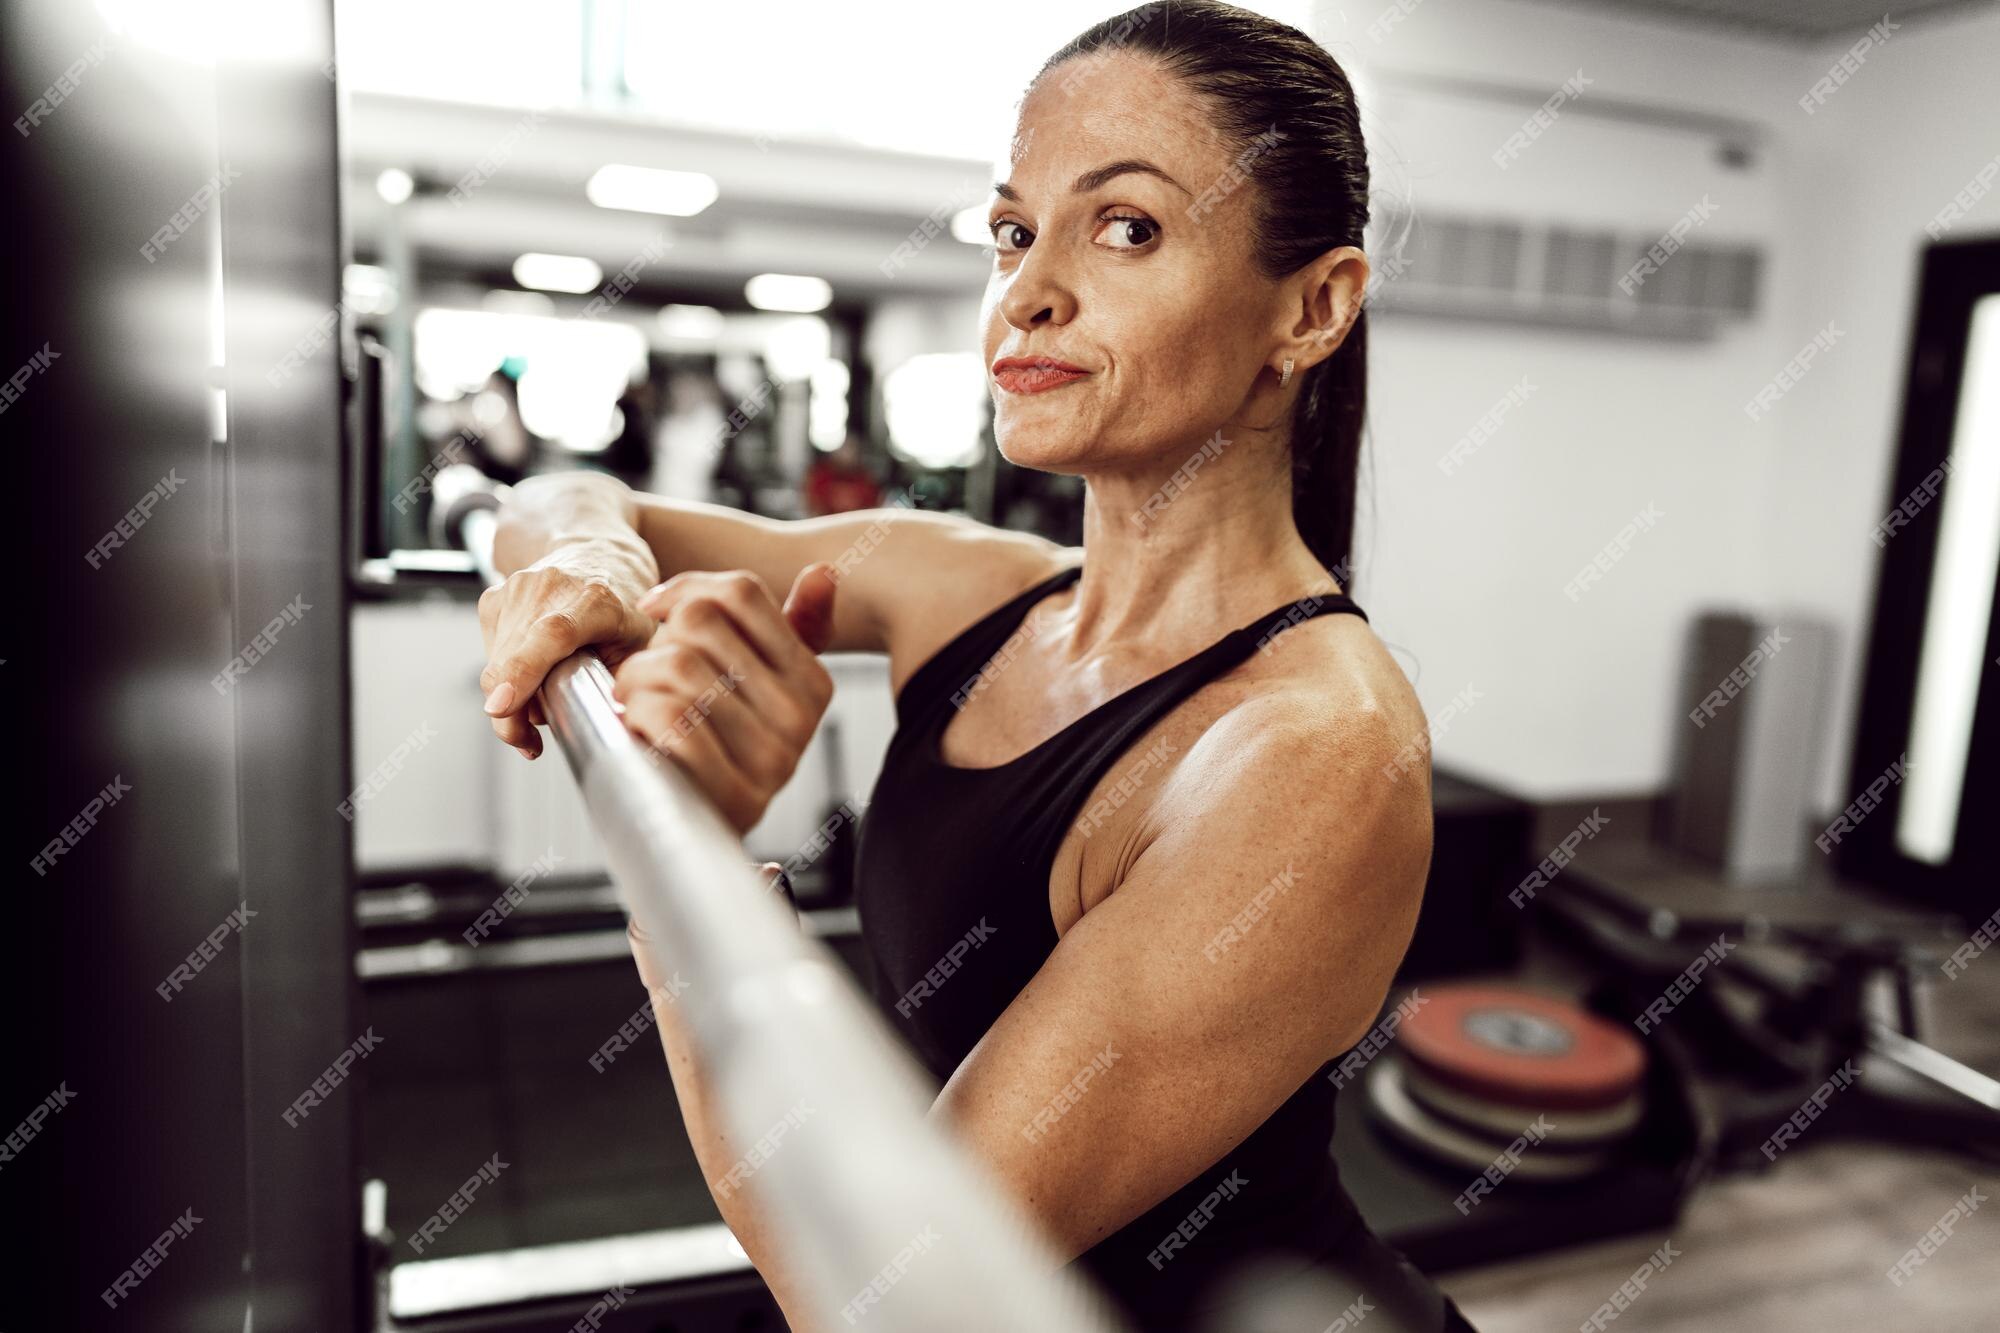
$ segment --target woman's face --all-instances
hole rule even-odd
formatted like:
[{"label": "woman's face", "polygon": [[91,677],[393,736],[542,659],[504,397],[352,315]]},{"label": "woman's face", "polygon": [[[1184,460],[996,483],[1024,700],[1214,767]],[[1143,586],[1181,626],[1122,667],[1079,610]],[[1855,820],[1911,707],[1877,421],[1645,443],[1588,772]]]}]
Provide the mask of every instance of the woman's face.
[{"label": "woman's face", "polygon": [[[1079,57],[1047,72],[1024,99],[1007,178],[989,206],[997,248],[982,307],[982,342],[1000,452],[1013,463],[1046,471],[1078,472],[1170,457],[1175,463],[1239,414],[1276,337],[1285,332],[1277,283],[1258,272],[1249,250],[1254,187],[1231,172],[1234,158],[1191,95],[1150,61],[1124,54]],[[994,361],[1013,356],[1057,358],[1091,373],[1038,394],[1015,391],[995,381]]]}]

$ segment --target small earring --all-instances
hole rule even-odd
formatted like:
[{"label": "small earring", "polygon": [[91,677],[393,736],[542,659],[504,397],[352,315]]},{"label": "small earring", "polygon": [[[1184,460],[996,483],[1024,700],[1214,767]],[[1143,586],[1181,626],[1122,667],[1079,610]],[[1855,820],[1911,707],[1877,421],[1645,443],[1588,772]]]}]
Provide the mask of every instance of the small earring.
[{"label": "small earring", "polygon": [[1289,382],[1294,364],[1292,359],[1288,358],[1283,361],[1283,368],[1280,381],[1280,388],[1285,387]]}]

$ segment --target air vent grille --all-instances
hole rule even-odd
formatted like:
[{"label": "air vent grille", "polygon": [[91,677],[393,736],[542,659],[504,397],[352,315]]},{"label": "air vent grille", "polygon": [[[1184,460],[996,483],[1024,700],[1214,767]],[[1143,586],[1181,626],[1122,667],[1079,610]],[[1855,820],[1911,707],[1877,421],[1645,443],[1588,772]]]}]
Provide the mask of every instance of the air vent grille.
[{"label": "air vent grille", "polygon": [[1669,252],[1659,235],[1495,219],[1427,214],[1416,219],[1389,217],[1371,253],[1379,276],[1371,301],[1385,310],[1672,338],[1712,338],[1728,323],[1753,317],[1759,308],[1762,252],[1754,245],[1690,237]]}]

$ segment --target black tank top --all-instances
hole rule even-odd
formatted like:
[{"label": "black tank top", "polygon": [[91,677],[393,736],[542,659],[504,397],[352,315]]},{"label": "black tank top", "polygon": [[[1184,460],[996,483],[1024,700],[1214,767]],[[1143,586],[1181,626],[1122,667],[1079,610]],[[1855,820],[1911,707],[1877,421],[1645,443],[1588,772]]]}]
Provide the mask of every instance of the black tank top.
[{"label": "black tank top", "polygon": [[[855,894],[863,939],[874,964],[876,998],[889,1020],[942,1085],[1058,944],[1046,889],[1054,857],[1082,802],[1135,739],[1194,691],[1255,651],[1264,637],[1317,614],[1366,614],[1344,594],[1302,598],[1239,628],[1182,663],[1120,694],[1006,764],[978,770],[951,766],[940,757],[940,737],[982,669],[1004,650],[1033,605],[1081,576],[1080,565],[1051,576],[974,623],[920,666],[896,696],[897,726],[857,834]],[[1336,1094],[1327,1062],[1224,1159],[1074,1260],[1146,1329],[1181,1328],[1218,1275],[1251,1254],[1354,1260],[1368,1247],[1377,1271],[1400,1260],[1369,1233],[1341,1185],[1330,1153]],[[1192,1215],[1200,1226],[1198,1241],[1163,1258],[1154,1252]],[[1438,1328],[1433,1288],[1409,1328]],[[1229,1202],[1198,1213],[1198,1205],[1220,1189]],[[1403,1260],[1398,1281],[1424,1281]]]}]

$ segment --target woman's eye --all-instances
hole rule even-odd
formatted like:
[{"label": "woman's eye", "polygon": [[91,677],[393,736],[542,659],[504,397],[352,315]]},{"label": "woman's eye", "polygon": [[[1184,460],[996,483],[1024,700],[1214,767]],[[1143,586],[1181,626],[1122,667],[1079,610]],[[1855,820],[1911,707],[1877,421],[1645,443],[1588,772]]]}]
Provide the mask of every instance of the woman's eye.
[{"label": "woman's eye", "polygon": [[1020,223],[1003,220],[990,224],[989,229],[994,239],[995,248],[1002,252],[1010,252],[1015,249],[1026,248],[1025,245],[1010,245],[1008,241],[1013,233],[1026,230]]},{"label": "woman's eye", "polygon": [[1115,237],[1123,236],[1125,244],[1112,244],[1111,248],[1141,248],[1158,234],[1158,229],[1149,219],[1137,216],[1118,215],[1102,219],[1100,234]]}]

